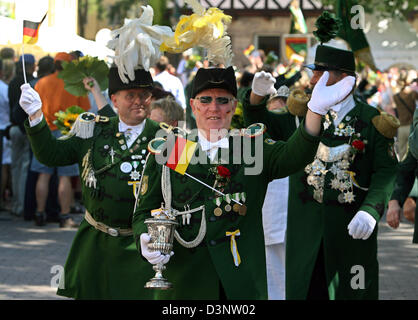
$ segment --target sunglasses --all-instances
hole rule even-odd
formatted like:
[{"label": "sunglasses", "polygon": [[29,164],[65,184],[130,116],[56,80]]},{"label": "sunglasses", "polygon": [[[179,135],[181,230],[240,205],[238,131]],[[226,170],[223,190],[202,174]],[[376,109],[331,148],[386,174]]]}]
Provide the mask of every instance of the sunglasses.
[{"label": "sunglasses", "polygon": [[198,100],[203,104],[210,104],[215,98],[215,103],[219,105],[222,105],[227,104],[231,101],[235,99],[234,98],[224,97],[218,97],[214,98],[210,96],[203,96],[199,97],[194,98]]}]

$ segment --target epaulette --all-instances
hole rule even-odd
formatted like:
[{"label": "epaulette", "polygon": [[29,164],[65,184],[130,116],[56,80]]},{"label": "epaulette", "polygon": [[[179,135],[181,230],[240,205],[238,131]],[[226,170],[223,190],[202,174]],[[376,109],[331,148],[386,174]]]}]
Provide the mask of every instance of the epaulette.
[{"label": "epaulette", "polygon": [[263,123],[254,123],[247,127],[248,128],[234,129],[230,130],[229,135],[233,137],[236,136],[240,136],[252,138],[255,137],[262,135],[266,132],[267,128],[266,127]]},{"label": "epaulette", "polygon": [[301,116],[301,117],[305,116],[308,109],[307,104],[310,99],[309,95],[306,94],[303,90],[299,89],[294,89],[296,90],[291,91],[286,104],[289,111],[292,115],[297,116]]},{"label": "epaulette", "polygon": [[385,112],[381,112],[381,114],[373,117],[372,122],[373,124],[380,133],[387,138],[391,139],[396,136],[397,132],[397,130],[400,126],[400,124],[399,120],[395,117]]},{"label": "epaulette", "polygon": [[266,132],[267,128],[266,127],[263,123],[256,123],[252,124],[246,128],[242,129],[242,134],[243,136],[253,138],[262,135]]},{"label": "epaulette", "polygon": [[167,132],[168,134],[172,133],[175,135],[186,137],[187,136],[187,132],[183,129],[179,127],[174,127],[164,122],[162,122],[158,125],[160,125],[160,128]]},{"label": "epaulette", "polygon": [[109,122],[109,118],[104,116],[97,115],[93,113],[89,112],[84,112],[78,116],[71,129],[68,134],[59,139],[63,140],[67,139],[73,136],[76,136],[83,139],[87,139],[93,137],[94,129],[96,123],[101,122],[105,123]]},{"label": "epaulette", "polygon": [[[165,137],[156,137],[149,142],[147,147],[148,151],[152,154],[159,154],[166,148],[165,145],[167,138]],[[173,134],[175,136],[179,136],[185,138],[187,137],[187,132],[181,128],[172,126],[167,124],[167,123],[162,122],[159,124],[161,129],[162,129],[169,135]]]}]

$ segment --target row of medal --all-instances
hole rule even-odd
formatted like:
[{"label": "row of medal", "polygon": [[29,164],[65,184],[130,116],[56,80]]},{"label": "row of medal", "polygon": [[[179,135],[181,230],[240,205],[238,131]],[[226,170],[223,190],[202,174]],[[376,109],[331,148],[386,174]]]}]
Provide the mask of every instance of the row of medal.
[{"label": "row of medal", "polygon": [[[245,203],[246,199],[246,193],[244,192],[240,192],[242,193],[227,194],[223,196],[216,197],[214,200],[215,205],[217,206],[214,210],[214,215],[218,217],[222,215],[224,211],[228,213],[232,211],[237,213],[242,216],[246,215],[247,208],[245,205],[241,205],[233,201],[232,199],[242,203]],[[221,208],[221,206],[224,201],[227,203],[224,207],[224,209]]]},{"label": "row of medal", "polygon": [[314,190],[313,196],[316,201],[322,203],[324,190],[325,176],[327,172],[331,172],[334,176],[330,183],[330,187],[335,190],[339,190],[341,192],[336,200],[341,203],[350,203],[355,201],[355,196],[353,193],[353,184],[350,175],[346,169],[348,169],[349,163],[347,159],[344,158],[333,163],[330,169],[326,169],[326,165],[319,159],[315,159],[313,163],[306,166],[304,171],[308,174],[307,179],[307,184],[313,186]]},{"label": "row of medal", "polygon": [[[351,136],[355,133],[355,129],[351,126],[348,124],[346,125],[345,123],[341,122],[334,130],[334,135],[339,136],[343,136],[347,137]],[[325,120],[323,124],[324,130],[327,130],[330,126],[332,122],[331,121],[329,114],[325,114]],[[346,116],[344,121],[350,121],[352,118],[350,116]],[[333,114],[332,117],[334,120],[337,116]]]},{"label": "row of medal", "polygon": [[145,162],[146,154],[146,150],[142,150],[141,153],[143,154],[135,155],[131,155],[131,162],[125,161],[120,164],[120,169],[122,173],[129,174],[131,179],[132,180],[137,181],[135,180],[140,180],[141,174],[137,169],[139,167],[143,167],[146,161]]}]

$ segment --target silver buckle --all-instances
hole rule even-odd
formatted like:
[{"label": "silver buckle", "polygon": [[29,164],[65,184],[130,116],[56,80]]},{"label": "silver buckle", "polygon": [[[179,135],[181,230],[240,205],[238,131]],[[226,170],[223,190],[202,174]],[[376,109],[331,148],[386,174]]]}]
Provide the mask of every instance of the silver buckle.
[{"label": "silver buckle", "polygon": [[119,235],[119,231],[116,229],[112,228],[108,228],[107,231],[108,234],[114,237],[117,237]]}]

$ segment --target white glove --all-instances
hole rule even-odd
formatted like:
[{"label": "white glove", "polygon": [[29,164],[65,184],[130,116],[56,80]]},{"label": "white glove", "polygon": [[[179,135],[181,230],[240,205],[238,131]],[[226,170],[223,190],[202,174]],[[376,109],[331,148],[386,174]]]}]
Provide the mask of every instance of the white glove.
[{"label": "white glove", "polygon": [[376,220],[368,213],[364,211],[358,211],[351,221],[348,226],[349,234],[355,239],[360,239],[367,240],[372,233],[374,229],[376,224]]},{"label": "white glove", "polygon": [[315,85],[312,93],[310,101],[308,103],[308,108],[313,112],[323,115],[325,115],[332,106],[342,101],[351,91],[355,83],[355,77],[351,76],[344,77],[343,79],[334,84],[330,86],[325,86],[329,78],[329,72],[325,71],[321,77]]},{"label": "white glove", "polygon": [[41,109],[42,105],[42,103],[39,95],[28,83],[24,84],[20,87],[22,92],[21,95],[19,102],[23,110],[30,116],[37,112],[37,111]]},{"label": "white glove", "polygon": [[276,80],[272,75],[272,74],[262,71],[256,73],[252,82],[252,92],[257,95],[260,96],[264,96],[268,95],[273,94],[277,91],[274,87]]},{"label": "white glove", "polygon": [[149,251],[148,247],[148,243],[149,243],[151,238],[147,233],[143,233],[140,237],[141,247],[141,253],[148,261],[149,262],[154,265],[160,263],[165,264],[169,261],[171,256],[174,255],[174,252],[169,253],[171,254],[165,255],[163,254],[159,251]]}]

